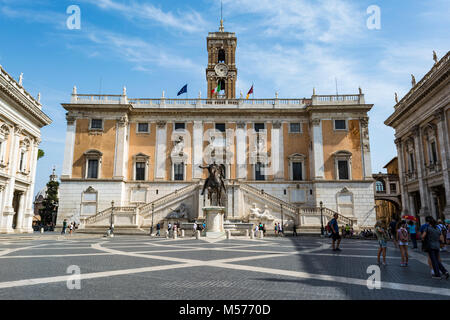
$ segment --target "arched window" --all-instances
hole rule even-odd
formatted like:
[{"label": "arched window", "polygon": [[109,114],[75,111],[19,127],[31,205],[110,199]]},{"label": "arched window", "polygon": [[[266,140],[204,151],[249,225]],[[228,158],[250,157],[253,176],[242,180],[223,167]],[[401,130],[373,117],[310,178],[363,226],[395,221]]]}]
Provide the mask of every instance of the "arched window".
[{"label": "arched window", "polygon": [[219,85],[220,83],[220,92],[218,93],[223,93],[221,94],[225,93],[226,88],[225,85],[225,81],[224,79],[220,79],[218,83]]},{"label": "arched window", "polygon": [[376,192],[385,192],[385,186],[383,181],[379,180],[377,180],[375,184],[376,190]]},{"label": "arched window", "polygon": [[225,51],[224,49],[220,49],[218,53],[218,63],[226,63],[225,55]]}]

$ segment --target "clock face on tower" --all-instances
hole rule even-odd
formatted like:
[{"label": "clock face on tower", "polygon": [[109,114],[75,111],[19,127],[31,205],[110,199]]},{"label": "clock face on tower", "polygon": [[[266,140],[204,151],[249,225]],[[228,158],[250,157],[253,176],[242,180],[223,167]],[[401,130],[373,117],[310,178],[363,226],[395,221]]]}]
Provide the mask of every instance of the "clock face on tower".
[{"label": "clock face on tower", "polygon": [[227,65],[223,64],[224,63],[220,63],[216,65],[214,69],[217,76],[222,77],[226,77],[228,73],[228,69]]}]

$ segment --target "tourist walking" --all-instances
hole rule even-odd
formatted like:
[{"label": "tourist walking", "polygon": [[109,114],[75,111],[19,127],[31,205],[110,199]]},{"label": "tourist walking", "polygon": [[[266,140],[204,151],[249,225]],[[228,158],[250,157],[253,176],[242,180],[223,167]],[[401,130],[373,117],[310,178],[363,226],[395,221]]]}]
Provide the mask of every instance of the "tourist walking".
[{"label": "tourist walking", "polygon": [[394,219],[393,218],[389,225],[389,227],[390,235],[394,243],[394,246],[397,247],[398,247],[397,239],[396,237],[397,225],[397,221]]},{"label": "tourist walking", "polygon": [[[339,248],[341,240],[341,237],[339,233],[339,229],[337,219],[338,219],[338,215],[339,214],[335,213],[332,220],[330,222],[330,226],[332,234],[332,250],[335,251],[341,251],[341,249]],[[337,241],[337,246],[336,244]]]},{"label": "tourist walking", "polygon": [[408,223],[408,228],[411,240],[413,244],[413,249],[417,249],[417,240],[416,225],[411,219]]},{"label": "tourist walking", "polygon": [[193,227],[193,236],[197,235],[196,234],[197,228],[197,224],[198,223],[194,222]]},{"label": "tourist walking", "polygon": [[293,237],[296,236],[294,237],[298,236],[297,233],[296,228],[297,230],[297,226],[295,222],[294,221],[293,230]]},{"label": "tourist walking", "polygon": [[73,230],[74,226],[74,224],[72,221],[69,226],[69,235],[72,235]]},{"label": "tourist walking", "polygon": [[399,224],[399,227],[397,231],[397,239],[399,247],[401,254],[401,262],[400,266],[405,267],[408,265],[408,232],[406,228],[406,222],[402,220]]},{"label": "tourist walking", "polygon": [[284,235],[283,231],[284,231],[282,226],[279,222],[278,225],[278,235],[284,236],[282,235]]},{"label": "tourist walking", "polygon": [[385,229],[382,221],[378,220],[375,225],[375,234],[377,238],[379,245],[379,247],[377,257],[378,264],[379,266],[381,264],[380,259],[381,254],[383,257],[383,265],[385,266],[387,265],[386,261],[387,241],[389,237],[387,230]]},{"label": "tourist walking", "polygon": [[440,251],[446,251],[445,240],[447,236],[448,231],[442,220],[439,219],[437,223],[437,226],[441,232],[442,236],[443,234],[444,241],[441,243],[440,247],[441,247]]},{"label": "tourist walking", "polygon": [[422,234],[423,243],[425,247],[425,250],[428,254],[431,261],[434,272],[433,278],[437,279],[441,279],[441,271],[442,273],[442,278],[449,279],[449,273],[442,264],[440,260],[440,245],[444,240],[443,236],[441,232],[437,226],[436,220],[431,216],[427,216],[425,221],[429,224],[424,230]]},{"label": "tourist walking", "polygon": [[63,225],[62,229],[61,234],[66,234],[67,224],[67,220],[65,219],[64,218]]},{"label": "tourist walking", "polygon": [[160,236],[160,234],[161,226],[159,222],[156,226],[156,232],[157,230],[156,235],[156,236]]},{"label": "tourist walking", "polygon": [[274,226],[275,235],[279,234],[278,233],[278,226],[276,222]]}]

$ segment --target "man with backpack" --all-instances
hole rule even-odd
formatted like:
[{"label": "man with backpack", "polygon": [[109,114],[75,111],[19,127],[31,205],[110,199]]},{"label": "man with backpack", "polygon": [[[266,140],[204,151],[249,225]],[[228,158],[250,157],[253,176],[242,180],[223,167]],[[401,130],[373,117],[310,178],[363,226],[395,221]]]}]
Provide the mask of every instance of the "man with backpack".
[{"label": "man with backpack", "polygon": [[[332,240],[332,250],[335,251],[341,251],[341,249],[339,248],[341,240],[341,237],[339,233],[339,229],[337,220],[338,218],[338,213],[336,213],[335,212],[334,217],[329,223],[329,224],[331,228],[332,236],[331,234]],[[335,246],[335,242],[337,241],[337,246]]]}]

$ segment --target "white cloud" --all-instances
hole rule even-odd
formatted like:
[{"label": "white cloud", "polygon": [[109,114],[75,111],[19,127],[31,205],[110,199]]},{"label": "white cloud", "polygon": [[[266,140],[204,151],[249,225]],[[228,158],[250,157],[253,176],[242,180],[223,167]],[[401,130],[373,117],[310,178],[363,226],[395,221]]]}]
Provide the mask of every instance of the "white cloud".
[{"label": "white cloud", "polygon": [[364,30],[365,24],[364,12],[354,7],[354,5],[347,1],[337,0],[322,0],[318,1],[306,0],[226,0],[224,4],[228,7],[228,11],[254,14],[259,16],[253,30],[263,29],[263,34],[269,36],[273,36],[292,39],[330,43],[340,41],[348,41],[355,38],[360,37]]},{"label": "white cloud", "polygon": [[113,0],[85,0],[85,1],[95,5],[102,9],[106,10],[117,11],[131,21],[135,22],[139,21],[144,22],[155,22],[166,27],[173,28],[179,31],[183,31],[192,33],[205,31],[207,28],[207,23],[197,11],[193,10],[180,12],[177,14],[170,12],[165,12],[161,9],[149,3],[140,3],[133,1],[131,3],[123,4]]}]

